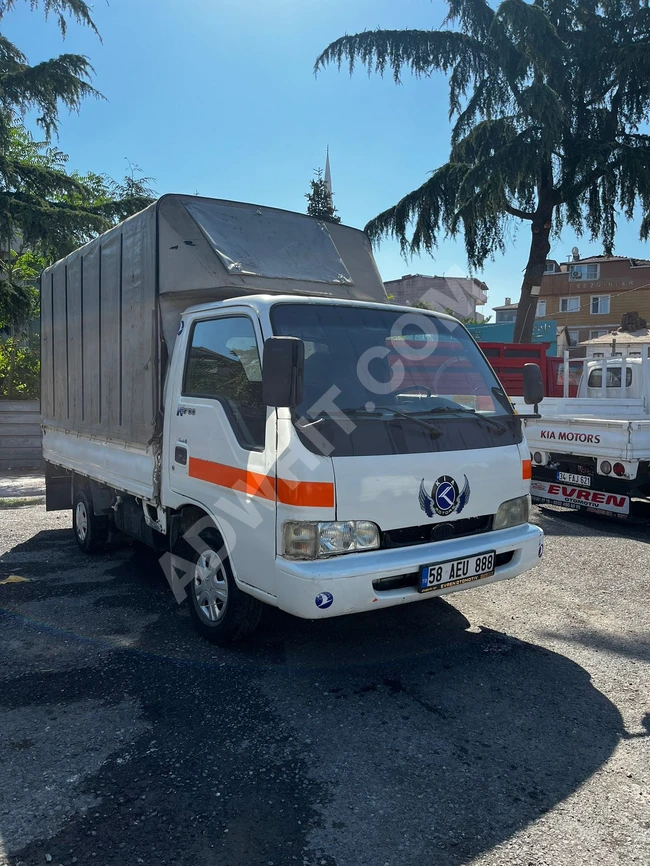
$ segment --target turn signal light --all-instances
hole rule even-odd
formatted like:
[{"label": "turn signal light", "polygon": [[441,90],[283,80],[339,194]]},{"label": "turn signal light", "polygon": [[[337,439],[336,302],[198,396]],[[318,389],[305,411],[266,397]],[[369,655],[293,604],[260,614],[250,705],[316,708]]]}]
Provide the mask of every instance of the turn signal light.
[{"label": "turn signal light", "polygon": [[618,462],[614,464],[613,469],[614,473],[619,477],[625,475],[625,467],[622,463]]},{"label": "turn signal light", "polygon": [[530,480],[532,477],[532,468],[530,460],[522,460],[522,480]]},{"label": "turn signal light", "polygon": [[600,465],[600,469],[602,473],[607,475],[611,473],[612,469],[612,465],[609,461],[603,460]]}]

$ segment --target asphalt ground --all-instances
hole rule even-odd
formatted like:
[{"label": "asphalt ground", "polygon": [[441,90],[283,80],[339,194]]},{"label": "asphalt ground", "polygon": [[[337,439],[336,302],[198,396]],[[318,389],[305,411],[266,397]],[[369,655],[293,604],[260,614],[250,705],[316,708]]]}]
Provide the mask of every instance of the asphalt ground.
[{"label": "asphalt ground", "polygon": [[145,864],[243,866],[461,866],[547,866],[650,863],[650,551],[648,530],[549,510],[535,512],[547,534],[544,560],[536,570],[515,580],[391,610],[319,622],[301,621],[269,609],[257,634],[244,646],[219,650],[194,635],[187,610],[177,607],[153,556],[141,547],[126,547],[91,558],[77,552],[67,513],[46,514],[41,504],[0,509],[0,864]]}]

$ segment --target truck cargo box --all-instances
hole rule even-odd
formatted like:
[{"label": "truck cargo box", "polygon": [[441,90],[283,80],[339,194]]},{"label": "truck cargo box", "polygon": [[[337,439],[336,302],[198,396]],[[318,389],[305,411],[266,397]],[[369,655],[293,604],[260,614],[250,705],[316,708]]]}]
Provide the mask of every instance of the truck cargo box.
[{"label": "truck cargo box", "polygon": [[359,230],[284,210],[195,196],[168,195],[45,270],[41,279],[42,361],[41,407],[45,427],[147,448],[161,435],[162,393],[167,359],[171,354],[181,311],[194,304],[251,294],[282,293],[386,301],[386,295],[365,234]]}]

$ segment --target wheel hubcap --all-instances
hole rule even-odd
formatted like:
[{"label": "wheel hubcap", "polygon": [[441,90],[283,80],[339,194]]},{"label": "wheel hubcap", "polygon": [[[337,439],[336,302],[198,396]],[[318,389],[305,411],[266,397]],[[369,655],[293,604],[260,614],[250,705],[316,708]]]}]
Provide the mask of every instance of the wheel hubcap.
[{"label": "wheel hubcap", "polygon": [[225,613],[228,597],[228,587],[227,578],[223,564],[217,553],[212,550],[207,550],[200,555],[195,567],[193,587],[196,600],[200,611],[209,622],[217,622]]},{"label": "wheel hubcap", "polygon": [[88,532],[88,518],[86,508],[83,502],[78,502],[75,511],[75,523],[77,535],[82,542],[85,542]]}]

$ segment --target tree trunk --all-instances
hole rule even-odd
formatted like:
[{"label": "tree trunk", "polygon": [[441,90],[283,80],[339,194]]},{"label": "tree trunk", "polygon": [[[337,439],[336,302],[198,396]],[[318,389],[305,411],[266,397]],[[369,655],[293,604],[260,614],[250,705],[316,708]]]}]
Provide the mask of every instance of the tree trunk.
[{"label": "tree trunk", "polygon": [[537,304],[538,294],[532,294],[533,287],[539,287],[550,249],[550,244],[549,240],[552,216],[552,208],[539,208],[531,225],[532,235],[529,256],[524,275],[518,307],[513,340],[517,343],[530,343],[532,339],[533,328]]},{"label": "tree trunk", "polygon": [[10,357],[8,369],[7,388],[7,398],[12,400],[13,394],[13,385],[15,374],[15,369],[17,350],[17,345],[15,339],[10,339]]}]

